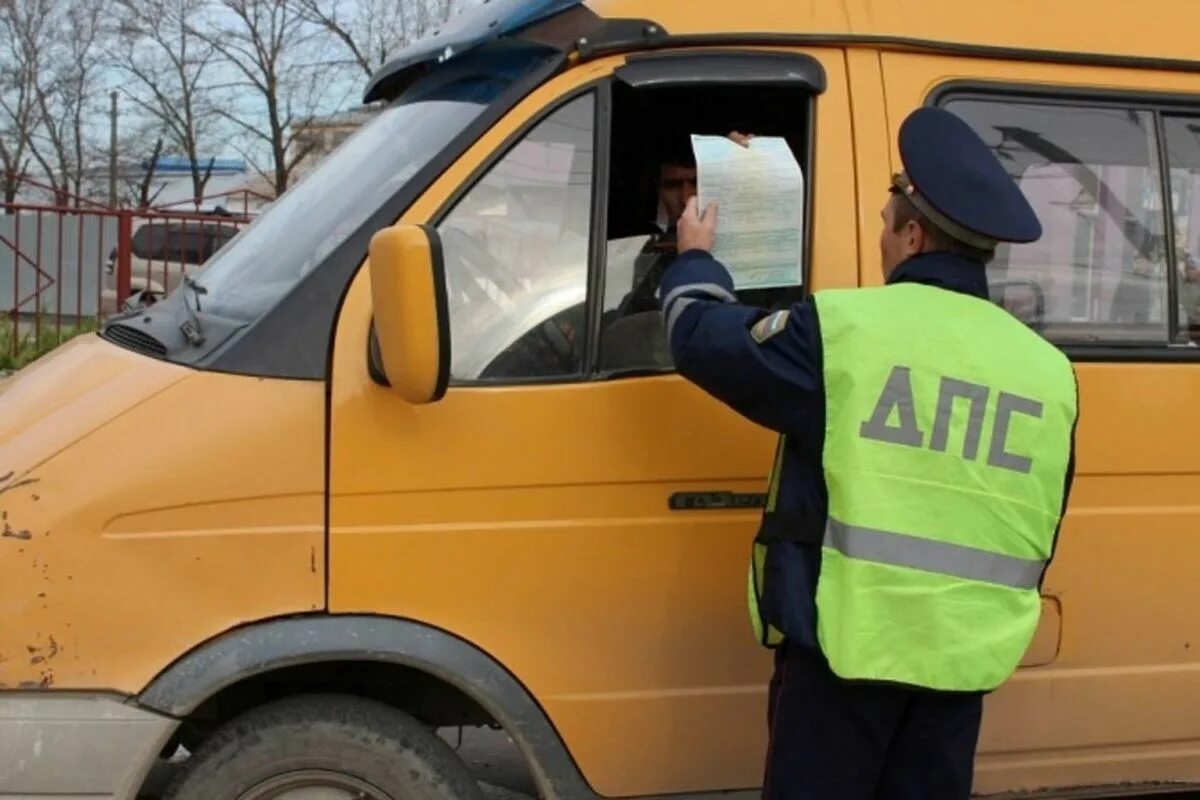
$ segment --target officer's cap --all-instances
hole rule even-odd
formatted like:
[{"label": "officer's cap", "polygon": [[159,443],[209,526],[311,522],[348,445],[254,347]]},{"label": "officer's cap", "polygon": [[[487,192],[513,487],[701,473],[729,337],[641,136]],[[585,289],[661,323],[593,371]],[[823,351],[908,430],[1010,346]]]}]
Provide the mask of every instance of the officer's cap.
[{"label": "officer's cap", "polygon": [[1026,198],[992,151],[967,123],[952,113],[939,108],[922,108],[913,112],[902,124],[899,135],[899,149],[905,173],[894,178],[894,184],[931,223],[954,238],[978,249],[991,250],[1000,242],[1026,243],[1038,240],[1042,233],[1041,224]]}]

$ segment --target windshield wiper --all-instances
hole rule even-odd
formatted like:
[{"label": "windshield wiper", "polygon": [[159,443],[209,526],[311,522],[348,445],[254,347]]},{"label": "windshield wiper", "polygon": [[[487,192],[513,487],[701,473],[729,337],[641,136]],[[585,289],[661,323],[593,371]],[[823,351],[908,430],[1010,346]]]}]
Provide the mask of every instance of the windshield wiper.
[{"label": "windshield wiper", "polygon": [[[182,303],[188,318],[180,325],[180,329],[191,345],[197,347],[204,343],[205,337],[198,313],[202,311],[200,298],[209,291],[190,276],[184,276],[183,281],[183,290]],[[194,311],[189,301],[189,296],[193,292],[196,296],[195,300],[196,304]]]}]

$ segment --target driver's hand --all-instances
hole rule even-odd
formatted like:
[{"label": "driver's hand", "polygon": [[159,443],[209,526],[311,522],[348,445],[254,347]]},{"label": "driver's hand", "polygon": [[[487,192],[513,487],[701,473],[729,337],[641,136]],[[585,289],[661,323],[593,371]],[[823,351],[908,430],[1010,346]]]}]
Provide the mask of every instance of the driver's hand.
[{"label": "driver's hand", "polygon": [[736,131],[728,133],[727,137],[732,141],[744,147],[749,147],[750,141],[754,138],[754,134],[746,134]]},{"label": "driver's hand", "polygon": [[710,253],[715,243],[717,219],[717,204],[708,204],[702,216],[699,212],[697,197],[692,197],[688,202],[682,216],[677,225],[677,252],[681,254],[694,249]]}]

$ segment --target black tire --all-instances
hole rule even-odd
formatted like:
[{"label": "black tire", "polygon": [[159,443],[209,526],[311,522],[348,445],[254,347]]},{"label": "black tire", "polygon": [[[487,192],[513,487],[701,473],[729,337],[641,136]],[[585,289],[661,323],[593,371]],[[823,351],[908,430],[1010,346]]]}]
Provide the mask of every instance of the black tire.
[{"label": "black tire", "polygon": [[256,708],[222,726],[188,761],[186,768],[164,795],[164,800],[261,800],[287,796],[285,791],[318,786],[343,789],[347,798],[361,797],[365,800],[481,800],[483,793],[465,765],[442,739],[408,715],[375,701],[344,695],[303,695]]}]

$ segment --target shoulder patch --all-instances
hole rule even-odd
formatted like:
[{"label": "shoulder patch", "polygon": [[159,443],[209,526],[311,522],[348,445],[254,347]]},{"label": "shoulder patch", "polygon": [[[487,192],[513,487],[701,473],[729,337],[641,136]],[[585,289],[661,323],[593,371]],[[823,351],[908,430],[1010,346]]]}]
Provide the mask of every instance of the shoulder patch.
[{"label": "shoulder patch", "polygon": [[756,343],[761,344],[784,330],[789,319],[790,313],[789,309],[775,312],[760,320],[752,327],[750,333]]}]

